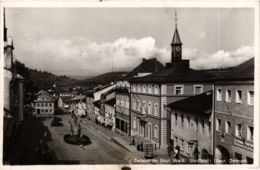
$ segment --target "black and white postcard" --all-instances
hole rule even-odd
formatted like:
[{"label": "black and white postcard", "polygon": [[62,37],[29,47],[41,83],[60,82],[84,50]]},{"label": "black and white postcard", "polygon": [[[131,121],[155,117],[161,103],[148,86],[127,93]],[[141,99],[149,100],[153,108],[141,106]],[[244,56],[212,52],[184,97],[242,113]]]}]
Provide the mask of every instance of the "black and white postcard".
[{"label": "black and white postcard", "polygon": [[[122,169],[134,168],[141,169],[172,169],[178,167],[233,167],[253,168],[259,166],[259,1],[209,1],[124,1],[92,1],[42,1],[38,3],[34,1],[1,1],[1,8],[1,53],[1,106],[2,112],[2,167],[7,169],[19,165],[39,165],[43,168],[48,168],[44,165],[59,165],[52,168],[59,168],[63,165],[67,165],[71,168],[90,169]],[[71,165],[85,165],[79,167]]]}]

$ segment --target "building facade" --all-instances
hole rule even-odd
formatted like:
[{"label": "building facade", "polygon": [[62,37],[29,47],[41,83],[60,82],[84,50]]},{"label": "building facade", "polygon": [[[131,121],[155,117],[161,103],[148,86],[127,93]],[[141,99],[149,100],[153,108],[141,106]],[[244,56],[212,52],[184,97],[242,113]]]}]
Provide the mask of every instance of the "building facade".
[{"label": "building facade", "polygon": [[116,87],[116,108],[115,106],[116,112],[116,131],[121,134],[124,135],[131,135],[132,130],[131,125],[130,107],[131,103],[131,98],[132,100],[130,93],[131,90],[129,80],[134,77],[141,77],[152,74],[153,73],[161,71],[164,67],[159,61],[154,58],[150,59],[147,59],[143,58],[141,63],[131,71],[128,75],[117,82]]},{"label": "building facade", "polygon": [[57,99],[56,97],[49,94],[48,92],[42,90],[37,93],[37,98],[33,101],[32,105],[33,109],[33,115],[42,115],[49,114],[53,115],[55,113],[55,109],[57,101]]},{"label": "building facade", "polygon": [[[215,84],[215,133],[214,139],[215,143],[215,158],[219,160],[223,160],[227,163],[253,163],[253,153],[254,145],[253,141],[254,137],[254,60],[253,58],[236,67],[232,70],[225,76],[216,79]],[[236,161],[234,162],[230,162],[230,159]]]},{"label": "building facade", "polygon": [[168,105],[171,110],[171,138],[170,136],[171,142],[171,148],[174,149],[179,146],[180,150],[180,155],[188,160],[193,160],[197,161],[203,159],[203,163],[211,163],[213,151],[212,150],[212,120],[213,122],[212,105],[213,101],[212,96],[213,91],[208,91],[185,99],[174,102]]},{"label": "building facade", "polygon": [[105,109],[105,126],[109,128],[113,131],[115,131],[115,104],[116,102],[115,97],[109,100],[105,101],[104,105]]}]

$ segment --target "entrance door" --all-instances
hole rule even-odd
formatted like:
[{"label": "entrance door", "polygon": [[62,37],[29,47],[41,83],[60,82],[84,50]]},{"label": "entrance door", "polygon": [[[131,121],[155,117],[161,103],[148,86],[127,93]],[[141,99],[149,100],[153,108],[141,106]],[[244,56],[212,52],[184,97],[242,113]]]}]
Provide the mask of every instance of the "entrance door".
[{"label": "entrance door", "polygon": [[40,114],[40,109],[37,109],[37,114]]}]

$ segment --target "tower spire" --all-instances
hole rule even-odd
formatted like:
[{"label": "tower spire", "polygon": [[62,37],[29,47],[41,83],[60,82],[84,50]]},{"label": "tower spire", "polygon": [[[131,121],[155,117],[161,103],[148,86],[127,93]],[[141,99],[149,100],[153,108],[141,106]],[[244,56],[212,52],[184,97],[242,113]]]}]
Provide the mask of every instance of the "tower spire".
[{"label": "tower spire", "polygon": [[3,20],[4,24],[4,34],[3,39],[4,37],[4,42],[8,41],[7,40],[7,31],[6,24],[6,20],[5,16],[6,18],[5,13],[5,7],[3,10],[4,14],[3,18],[4,16]]},{"label": "tower spire", "polygon": [[177,12],[175,10],[175,28],[177,28]]},{"label": "tower spire", "polygon": [[172,63],[178,62],[182,60],[182,44],[179,34],[177,26],[177,12],[175,9],[175,28],[173,38],[171,44],[171,51]]}]

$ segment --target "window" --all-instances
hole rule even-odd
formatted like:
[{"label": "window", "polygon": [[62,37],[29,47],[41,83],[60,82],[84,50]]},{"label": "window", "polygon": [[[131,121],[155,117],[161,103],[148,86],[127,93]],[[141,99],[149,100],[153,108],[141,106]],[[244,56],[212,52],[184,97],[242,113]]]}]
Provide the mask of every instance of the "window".
[{"label": "window", "polygon": [[185,149],[186,149],[186,153],[189,153],[190,152],[189,143],[188,142],[184,143],[186,144]]},{"label": "window", "polygon": [[49,112],[52,112],[52,109],[49,109]]},{"label": "window", "polygon": [[159,94],[159,88],[157,84],[156,86],[155,84],[154,89],[155,94]]},{"label": "window", "polygon": [[242,103],[242,91],[240,90],[236,90],[236,103]]},{"label": "window", "polygon": [[36,106],[39,107],[40,106],[39,103],[36,103]]},{"label": "window", "polygon": [[254,91],[248,91],[248,103],[249,105],[253,105],[254,103]]},{"label": "window", "polygon": [[175,85],[174,88],[174,94],[177,95],[182,95],[183,93],[184,86],[182,85]]},{"label": "window", "polygon": [[208,134],[211,134],[211,122],[208,122]]},{"label": "window", "polygon": [[151,115],[152,113],[152,105],[150,101],[148,104],[148,114]]},{"label": "window", "polygon": [[50,108],[52,105],[52,103],[49,103]]},{"label": "window", "polygon": [[136,86],[134,84],[132,87],[132,91],[135,92],[136,92]]},{"label": "window", "polygon": [[247,157],[246,156],[247,164],[253,164],[253,158]]},{"label": "window", "polygon": [[230,134],[230,128],[231,124],[230,121],[226,121],[225,124],[225,133]]},{"label": "window", "polygon": [[154,109],[154,116],[158,116],[159,114],[158,104],[156,103],[155,102]]},{"label": "window", "polygon": [[154,127],[154,138],[157,139],[158,139],[158,126],[156,124]]},{"label": "window", "polygon": [[173,138],[175,139],[174,144],[174,146],[178,146],[178,137]]},{"label": "window", "polygon": [[253,135],[254,128],[250,126],[248,126],[247,129],[247,140],[252,141],[253,141],[253,137],[254,133]]},{"label": "window", "polygon": [[205,121],[203,120],[201,120],[201,129],[202,135],[204,133],[205,129]]},{"label": "window", "polygon": [[217,89],[216,96],[217,100],[216,98],[217,101],[222,101],[222,90],[221,89]]},{"label": "window", "polygon": [[152,86],[150,84],[148,87],[148,93],[151,94],[152,92]]},{"label": "window", "polygon": [[194,94],[199,94],[203,93],[203,85],[194,85]]},{"label": "window", "polygon": [[221,131],[221,119],[217,119],[216,122],[216,131]]},{"label": "window", "polygon": [[146,114],[146,103],[147,102],[143,101],[142,109],[142,113],[145,114]]},{"label": "window", "polygon": [[236,153],[235,151],[235,159],[238,160],[242,160],[242,154]]},{"label": "window", "polygon": [[141,86],[139,84],[137,87],[137,91],[140,92],[141,92]]},{"label": "window", "polygon": [[146,93],[146,85],[143,85],[142,92],[145,93]]},{"label": "window", "polygon": [[191,127],[190,126],[190,116],[187,116],[187,128]]},{"label": "window", "polygon": [[181,126],[183,129],[184,125],[184,117],[185,116],[181,115]]},{"label": "window", "polygon": [[136,126],[136,118],[134,116],[133,121],[133,127],[135,130]]},{"label": "window", "polygon": [[120,125],[120,121],[117,117],[116,119],[116,128],[119,129]]},{"label": "window", "polygon": [[141,101],[139,99],[137,105],[137,110],[140,111],[141,111]]},{"label": "window", "polygon": [[175,123],[177,126],[178,122],[178,115],[179,114],[175,113]]},{"label": "window", "polygon": [[136,101],[137,100],[133,99],[133,110],[136,110]]},{"label": "window", "polygon": [[242,125],[239,123],[236,124],[235,132],[235,136],[238,137],[242,137]]},{"label": "window", "polygon": [[179,141],[181,142],[180,145],[180,149],[183,150],[184,150],[184,140],[182,139]]},{"label": "window", "polygon": [[226,90],[226,102],[231,102],[231,97],[232,93],[231,95],[231,90]]}]

